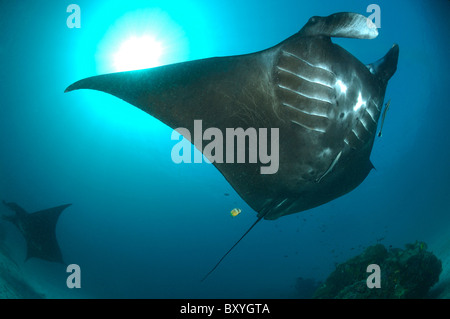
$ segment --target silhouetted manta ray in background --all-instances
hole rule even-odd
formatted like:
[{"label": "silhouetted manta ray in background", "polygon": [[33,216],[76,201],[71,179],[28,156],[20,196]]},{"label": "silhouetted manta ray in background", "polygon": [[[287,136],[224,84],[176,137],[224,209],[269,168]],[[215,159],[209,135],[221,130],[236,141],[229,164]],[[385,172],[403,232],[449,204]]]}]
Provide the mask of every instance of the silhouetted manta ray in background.
[{"label": "silhouetted manta ray in background", "polygon": [[262,218],[273,220],[285,215],[300,212],[328,202],[351,191],[363,181],[373,167],[369,159],[388,81],[396,71],[399,51],[398,45],[394,45],[384,58],[366,66],[340,46],[332,43],[330,37],[372,39],[378,35],[375,25],[364,16],[354,13],[337,13],[326,17],[312,17],[299,32],[272,48],[251,54],[198,60],[148,69],[95,76],[78,81],[67,88],[66,92],[79,89],[93,89],[111,94],[128,102],[160,120],[172,128],[184,127],[193,132],[194,120],[201,119],[204,127],[215,127],[225,132],[227,128],[279,128],[279,169],[277,173],[262,175],[259,171],[261,163],[213,163],[242,198],[258,213],[257,220],[220,260],[207,276],[214,270],[223,259]]},{"label": "silhouetted manta ray in background", "polygon": [[72,204],[68,204],[44,210],[29,214],[21,207],[17,203],[3,201],[3,204],[16,213],[10,216],[2,216],[2,218],[14,224],[19,230],[25,238],[27,246],[27,252],[25,261],[30,258],[34,257],[53,262],[64,263],[61,251],[56,238],[56,225],[59,217],[64,209]]}]

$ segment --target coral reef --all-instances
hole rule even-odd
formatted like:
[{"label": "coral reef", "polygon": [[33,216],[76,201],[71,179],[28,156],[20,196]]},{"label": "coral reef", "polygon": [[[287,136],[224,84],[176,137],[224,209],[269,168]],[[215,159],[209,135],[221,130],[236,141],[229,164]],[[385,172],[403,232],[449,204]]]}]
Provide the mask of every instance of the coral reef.
[{"label": "coral reef", "polygon": [[[416,241],[414,244],[407,244],[404,249],[395,248],[391,249],[386,249],[383,245],[379,244],[366,248],[362,254],[352,258],[346,262],[339,264],[322,285],[318,288],[314,294],[313,298],[364,299],[395,299],[418,298],[427,298],[429,289],[439,280],[439,276],[442,270],[442,263],[435,255],[427,250],[427,245],[423,242]],[[380,266],[380,288],[368,288],[367,279],[371,274],[367,272],[367,266],[371,264],[376,264]]]}]

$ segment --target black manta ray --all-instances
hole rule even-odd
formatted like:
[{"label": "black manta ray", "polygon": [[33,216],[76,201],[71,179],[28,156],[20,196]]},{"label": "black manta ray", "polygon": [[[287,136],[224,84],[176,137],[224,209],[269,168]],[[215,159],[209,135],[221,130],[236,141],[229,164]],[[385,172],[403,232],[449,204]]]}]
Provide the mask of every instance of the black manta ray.
[{"label": "black manta ray", "polygon": [[57,241],[55,230],[58,219],[63,210],[72,204],[63,205],[29,214],[21,207],[17,203],[3,201],[3,204],[12,210],[16,214],[9,216],[2,216],[2,218],[14,224],[22,234],[26,240],[27,248],[26,260],[33,257],[38,258],[52,262],[64,263],[61,251]]},{"label": "black manta ray", "polygon": [[204,127],[218,128],[223,132],[228,128],[279,128],[279,170],[274,174],[260,174],[261,163],[213,163],[237,192],[257,213],[257,220],[244,235],[262,218],[272,220],[321,205],[347,193],[356,187],[366,178],[373,166],[369,159],[388,81],[396,71],[399,51],[399,47],[395,44],[385,56],[375,63],[365,65],[344,49],[331,41],[331,37],[374,39],[378,34],[375,25],[364,16],[354,13],[337,13],[326,17],[312,17],[299,32],[274,47],[252,54],[204,59],[148,69],[95,76],[78,81],[67,88],[66,92],[81,89],[91,89],[106,92],[122,99],[141,109],[174,129],[182,127],[193,131],[194,120],[201,119]]}]

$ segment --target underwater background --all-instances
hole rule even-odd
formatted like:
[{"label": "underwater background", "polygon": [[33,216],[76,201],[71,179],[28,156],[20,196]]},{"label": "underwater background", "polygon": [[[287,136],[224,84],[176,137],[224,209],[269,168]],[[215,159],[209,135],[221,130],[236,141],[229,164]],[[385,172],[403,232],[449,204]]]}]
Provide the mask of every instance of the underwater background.
[{"label": "underwater background", "polygon": [[[450,266],[444,259],[450,254],[450,205],[449,76],[450,2],[445,0],[363,1],[237,0],[223,1],[200,0],[130,1],[57,1],[28,1],[0,2],[0,199],[17,203],[30,212],[68,203],[74,204],[62,213],[57,226],[57,238],[67,264],[78,264],[81,269],[81,289],[68,289],[66,285],[66,266],[37,259],[24,260],[26,252],[25,241],[13,225],[0,220],[0,239],[4,248],[20,268],[23,279],[49,298],[298,298],[296,282],[299,277],[323,281],[338,264],[362,252],[365,247],[378,243],[398,248],[417,240],[426,241],[443,261],[442,281]],[[129,35],[150,34],[166,45],[157,65],[211,57],[253,53],[273,46],[299,31],[312,15],[326,16],[336,12],[349,11],[369,16],[365,9],[374,2],[381,7],[381,26],[378,37],[372,40],[332,39],[367,65],[384,56],[395,42],[400,46],[399,68],[388,84],[385,102],[391,100],[381,138],[376,138],[370,158],[376,169],[352,192],[317,208],[257,224],[205,282],[199,281],[256,220],[256,214],[238,195],[214,166],[209,164],[174,164],[170,152],[177,141],[171,140],[172,129],[126,102],[106,94],[88,90],[64,95],[65,88],[77,80],[93,75],[116,72],[112,56]],[[81,28],[68,28],[65,21],[70,14],[65,10],[73,2],[81,7]],[[234,218],[229,213],[235,207],[243,212]],[[0,214],[8,210],[1,206]]]}]

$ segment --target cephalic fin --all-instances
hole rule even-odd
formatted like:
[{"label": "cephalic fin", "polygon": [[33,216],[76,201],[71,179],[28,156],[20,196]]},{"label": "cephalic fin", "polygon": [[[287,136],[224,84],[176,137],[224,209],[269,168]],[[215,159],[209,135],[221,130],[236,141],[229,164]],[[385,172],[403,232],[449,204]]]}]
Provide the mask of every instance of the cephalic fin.
[{"label": "cephalic fin", "polygon": [[369,19],[361,14],[345,12],[340,13],[336,13],[326,17],[313,16],[308,22],[299,32],[303,36],[318,36],[339,37],[365,39],[374,39],[379,35],[375,24]]}]

